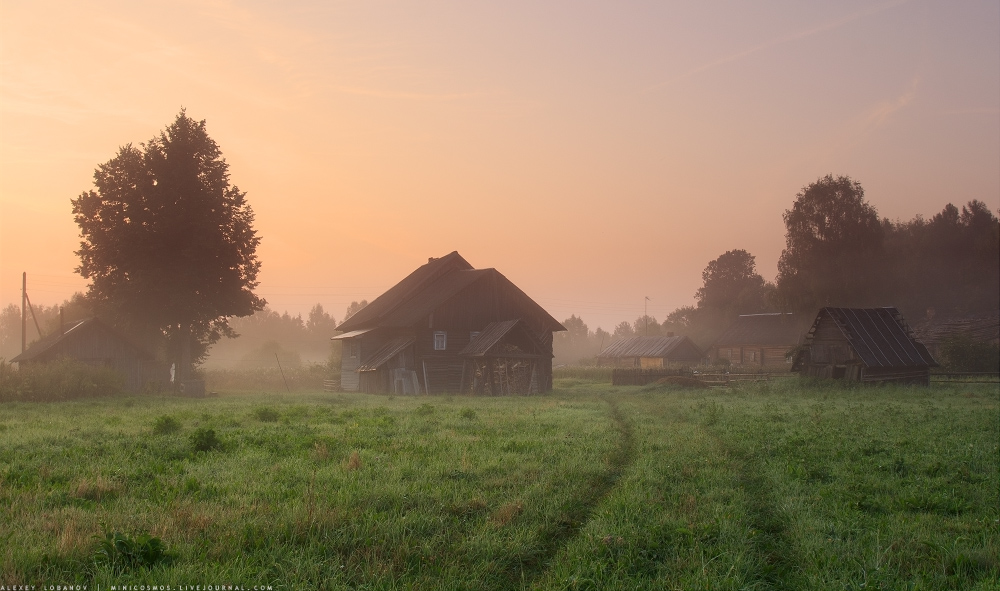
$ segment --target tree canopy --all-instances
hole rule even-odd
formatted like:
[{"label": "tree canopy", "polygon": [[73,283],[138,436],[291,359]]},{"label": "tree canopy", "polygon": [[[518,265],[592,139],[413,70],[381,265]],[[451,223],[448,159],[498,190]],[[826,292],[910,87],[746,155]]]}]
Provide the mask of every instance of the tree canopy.
[{"label": "tree canopy", "polygon": [[157,136],[138,147],[127,143],[112,160],[100,165],[94,173],[95,188],[72,200],[74,218],[81,232],[79,273],[91,281],[87,295],[99,313],[133,334],[168,343],[168,358],[179,362],[182,373],[223,336],[235,336],[227,318],[248,315],[264,308],[265,302],[253,292],[260,267],[256,252],[260,239],[253,227],[254,215],[244,193],[230,183],[228,166],[217,143],[208,136],[205,121],[194,121],[182,109],[175,121]]},{"label": "tree canopy", "polygon": [[695,296],[699,308],[712,310],[731,319],[742,313],[755,313],[765,307],[766,291],[766,283],[762,276],[757,273],[755,257],[744,249],[728,251],[709,263],[702,274],[703,286],[697,290]]},{"label": "tree canopy", "polygon": [[860,183],[848,177],[827,175],[804,188],[797,196],[790,210],[786,210],[783,216],[786,227],[786,247],[779,258],[777,284],[778,295],[787,307],[808,313],[824,305],[872,305],[877,294],[873,290],[883,247],[884,231],[875,208],[865,201],[863,188]]}]

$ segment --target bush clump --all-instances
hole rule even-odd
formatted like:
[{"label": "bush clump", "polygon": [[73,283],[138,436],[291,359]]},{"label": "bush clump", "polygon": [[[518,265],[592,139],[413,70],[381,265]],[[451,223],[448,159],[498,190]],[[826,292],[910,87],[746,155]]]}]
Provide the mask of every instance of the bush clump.
[{"label": "bush clump", "polygon": [[119,396],[125,392],[125,379],[123,375],[111,368],[91,366],[76,360],[68,359],[61,359],[45,363],[29,364],[15,369],[3,360],[0,364],[0,402],[29,401],[57,401],[84,398]]},{"label": "bush clump", "polygon": [[280,417],[280,413],[274,408],[264,406],[266,407],[257,407],[252,412],[253,417],[262,422],[274,422],[278,421]]},{"label": "bush clump", "polygon": [[142,534],[135,538],[116,532],[105,532],[104,537],[99,537],[99,546],[94,555],[94,562],[100,565],[106,565],[113,571],[120,574],[126,571],[141,568],[149,569],[160,563],[168,563],[174,558],[173,554],[167,550],[166,546],[160,538]]},{"label": "bush clump", "polygon": [[198,428],[191,434],[190,439],[193,448],[195,452],[206,452],[222,448],[222,442],[218,438],[214,430],[207,428]]},{"label": "bush clump", "polygon": [[996,372],[1000,363],[1000,346],[989,343],[976,342],[965,336],[951,339],[943,344],[941,352],[943,359],[941,360],[947,369],[958,372]]},{"label": "bush clump", "polygon": [[169,415],[163,415],[156,419],[153,424],[153,435],[164,435],[178,432],[181,428],[180,422],[175,418]]}]

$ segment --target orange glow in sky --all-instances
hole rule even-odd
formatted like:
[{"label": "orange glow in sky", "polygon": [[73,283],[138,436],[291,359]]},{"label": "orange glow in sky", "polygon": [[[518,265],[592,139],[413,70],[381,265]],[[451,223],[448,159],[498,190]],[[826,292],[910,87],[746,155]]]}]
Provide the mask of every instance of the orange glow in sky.
[{"label": "orange glow in sky", "polygon": [[350,300],[372,299],[430,257],[457,250],[476,267],[495,267],[559,319],[578,314],[594,329],[641,316],[646,295],[650,314],[661,319],[678,306],[692,304],[706,263],[737,247],[755,254],[761,275],[773,280],[784,239],[782,216],[802,187],[829,173],[859,180],[882,217],[906,220],[977,198],[1000,209],[1000,2],[945,0],[810,2],[542,2],[535,0],[402,2],[78,1],[4,1],[0,6],[0,304],[20,303],[21,271],[27,271],[32,303],[53,305],[86,286],[74,272],[79,239],[69,201],[92,187],[92,172],[125,144],[146,142],[173,121],[183,105],[194,119],[204,119],[256,213],[262,265],[259,292],[275,310],[303,314],[318,301],[340,321]]}]

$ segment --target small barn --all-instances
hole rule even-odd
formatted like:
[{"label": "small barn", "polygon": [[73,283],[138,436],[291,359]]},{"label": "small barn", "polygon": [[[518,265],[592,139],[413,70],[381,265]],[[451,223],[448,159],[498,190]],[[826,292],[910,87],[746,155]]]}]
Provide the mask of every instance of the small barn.
[{"label": "small barn", "polygon": [[140,392],[150,385],[158,386],[169,382],[169,372],[163,364],[158,363],[153,355],[107,324],[96,318],[90,318],[71,324],[52,334],[45,336],[33,344],[24,352],[9,361],[22,367],[67,358],[73,359],[95,367],[110,367],[125,376],[125,389],[130,392]]},{"label": "small barn", "polygon": [[874,382],[929,383],[929,369],[938,365],[924,346],[914,338],[912,332],[897,309],[893,307],[873,308],[847,308],[825,307],[820,310],[806,336],[805,343],[798,352],[792,369],[804,375],[861,382]]},{"label": "small barn", "polygon": [[614,341],[598,355],[598,365],[627,368],[661,368],[679,364],[689,365],[699,363],[703,357],[703,352],[687,336],[637,336]]},{"label": "small barn", "polygon": [[443,257],[433,258],[337,327],[345,333],[332,338],[342,341],[341,388],[348,391],[409,394],[428,393],[530,394],[551,390],[552,385],[552,333],[566,329],[515,285],[495,269],[476,269],[455,251]]},{"label": "small barn", "polygon": [[790,313],[741,314],[709,348],[708,357],[712,363],[729,363],[735,365],[750,366],[779,371],[788,371],[792,363],[791,352],[800,342],[802,333],[801,320]]}]

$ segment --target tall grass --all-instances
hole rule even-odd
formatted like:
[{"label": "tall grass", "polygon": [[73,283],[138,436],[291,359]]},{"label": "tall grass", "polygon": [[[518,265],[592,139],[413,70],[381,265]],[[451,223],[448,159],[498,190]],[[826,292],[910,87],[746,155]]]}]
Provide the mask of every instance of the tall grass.
[{"label": "tall grass", "polygon": [[213,391],[236,391],[248,393],[269,392],[273,393],[291,391],[298,392],[323,390],[323,381],[339,377],[339,372],[330,369],[328,365],[308,364],[292,367],[271,367],[251,369],[204,369],[199,372],[205,379],[207,389]]},{"label": "tall grass", "polygon": [[117,396],[124,394],[125,378],[118,372],[108,367],[94,367],[72,359],[63,359],[41,364],[28,364],[16,369],[0,358],[0,402],[25,401],[59,401],[86,398]]},{"label": "tall grass", "polygon": [[[1000,583],[998,481],[1000,395],[995,386],[958,384],[917,388],[843,388],[839,383],[786,380],[739,385],[723,390],[688,390],[675,386],[619,388],[563,376],[552,395],[533,397],[366,396],[357,394],[234,395],[208,399],[146,398],[8,404],[0,411],[0,584],[270,584],[276,588],[379,589],[860,589],[864,588],[993,589]],[[107,542],[122,539],[137,547],[156,538],[156,553],[170,560],[106,560]]]}]

